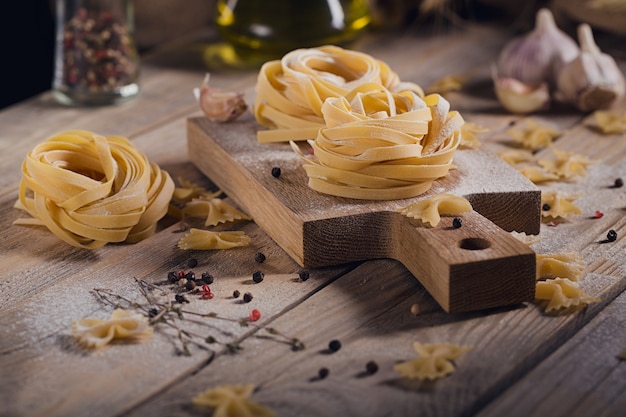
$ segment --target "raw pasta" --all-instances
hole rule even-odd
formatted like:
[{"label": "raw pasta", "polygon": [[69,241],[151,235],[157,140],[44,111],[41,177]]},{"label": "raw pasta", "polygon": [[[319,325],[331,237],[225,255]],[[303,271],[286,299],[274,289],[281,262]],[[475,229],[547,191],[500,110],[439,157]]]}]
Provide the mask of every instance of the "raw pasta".
[{"label": "raw pasta", "polygon": [[536,184],[549,181],[555,181],[559,179],[558,175],[551,173],[547,171],[543,168],[539,166],[528,165],[521,167],[517,168],[517,172],[518,171],[532,182]]},{"label": "raw pasta", "polygon": [[593,113],[593,115],[595,122],[595,126],[598,130],[604,134],[617,134],[626,132],[626,113],[618,114],[613,112],[598,110]]},{"label": "raw pasta", "polygon": [[34,219],[17,219],[14,224],[37,224],[45,226],[58,237],[73,246],[85,248],[96,248],[111,242],[136,242],[153,234],[158,220],[166,214],[175,187],[169,175],[155,164],[149,162],[146,156],[127,139],[119,136],[104,136],[86,131],[73,130],[60,133],[49,138],[35,147],[24,159],[18,200],[14,207],[27,211]]},{"label": "raw pasta", "polygon": [[538,150],[550,146],[555,138],[559,136],[561,132],[554,128],[545,124],[536,123],[532,118],[527,118],[523,120],[524,126],[515,126],[507,130],[507,134],[523,147],[532,150]]},{"label": "raw pasta", "polygon": [[422,344],[415,341],[413,346],[419,357],[415,359],[394,365],[394,370],[400,373],[407,378],[425,380],[434,380],[454,372],[456,367],[451,363],[462,355],[472,349],[472,346],[461,346],[448,343],[436,344]]},{"label": "raw pasta", "polygon": [[228,231],[218,232],[199,229],[195,228],[191,228],[185,236],[179,240],[178,245],[180,249],[188,250],[192,249],[199,250],[228,249],[237,247],[246,246],[250,241],[250,237],[246,235],[244,231]]},{"label": "raw pasta", "polygon": [[327,98],[343,97],[365,85],[372,85],[382,86],[394,92],[407,90],[423,97],[423,90],[415,84],[400,81],[398,76],[383,62],[363,53],[344,49],[336,46],[322,46],[317,48],[297,49],[287,54],[280,60],[269,61],[262,66],[258,75],[256,90],[256,98],[253,110],[255,117],[259,123],[273,130],[258,132],[258,142],[269,142],[311,139],[315,138],[319,129],[325,126],[322,111],[322,106]]},{"label": "raw pasta", "polygon": [[519,232],[513,231],[509,233],[518,240],[528,246],[532,246],[533,244],[538,243],[541,239],[542,238],[538,235],[529,235],[523,232]]},{"label": "raw pasta", "polygon": [[406,216],[419,220],[423,223],[434,227],[438,225],[441,219],[441,215],[456,215],[473,210],[472,206],[465,198],[449,194],[439,194],[432,197],[418,201],[406,207],[400,209],[400,213]]},{"label": "raw pasta", "polygon": [[213,417],[275,417],[277,414],[272,410],[254,402],[249,399],[255,388],[253,384],[248,384],[244,385],[231,385],[219,386],[205,391],[195,396],[192,400],[195,405],[214,408]]},{"label": "raw pasta", "polygon": [[533,155],[531,151],[524,149],[508,149],[498,153],[501,159],[503,159],[508,165],[514,166],[520,163],[525,162],[529,162],[533,160]]},{"label": "raw pasta", "polygon": [[122,309],[116,309],[112,314],[110,319],[104,320],[92,318],[87,318],[74,321],[71,327],[72,333],[79,343],[87,347],[94,348],[102,347],[115,339],[137,338],[137,339],[149,336],[153,333],[153,329],[150,325],[146,317],[138,313]]},{"label": "raw pasta", "polygon": [[205,226],[214,226],[220,223],[224,223],[239,220],[251,220],[251,218],[226,202],[222,199],[216,198],[204,199],[206,198],[196,198],[189,201],[181,211],[182,215],[188,215],[194,217],[206,217]]},{"label": "raw pasta", "polygon": [[587,168],[592,162],[587,156],[553,149],[553,152],[556,157],[555,159],[543,160],[539,160],[537,163],[550,173],[554,174],[563,179],[570,179],[574,177],[582,177],[586,176]]},{"label": "raw pasta", "polygon": [[536,285],[535,298],[539,300],[547,300],[549,301],[544,310],[548,313],[552,311],[564,310],[572,308],[581,308],[593,302],[598,302],[599,298],[589,296],[579,287],[578,283],[566,278],[556,278],[543,281],[538,281]]},{"label": "raw pasta", "polygon": [[309,186],[319,192],[342,197],[379,200],[407,198],[421,194],[430,189],[433,181],[446,175],[451,167],[452,159],[461,139],[460,129],[464,122],[460,114],[449,110],[449,103],[439,95],[428,96],[423,100],[413,92],[392,93],[384,88],[378,87],[352,96],[327,99],[322,108],[327,127],[320,129],[315,140],[309,142],[313,149],[314,156],[305,155],[295,143],[291,142],[292,148],[302,158],[309,180]]},{"label": "raw pasta", "polygon": [[536,275],[537,279],[546,278],[554,278],[556,277],[567,278],[573,281],[579,281],[585,268],[585,265],[581,255],[574,252],[568,253],[544,254],[536,254]]},{"label": "raw pasta", "polygon": [[475,149],[480,147],[481,143],[478,137],[478,134],[488,132],[488,129],[476,124],[472,122],[465,122],[461,128],[461,142],[459,146],[462,149]]},{"label": "raw pasta", "polygon": [[560,218],[566,219],[570,219],[575,216],[580,214],[583,212],[572,202],[576,197],[557,191],[542,191],[541,198],[542,209],[541,213],[543,218],[547,220],[552,220]]}]

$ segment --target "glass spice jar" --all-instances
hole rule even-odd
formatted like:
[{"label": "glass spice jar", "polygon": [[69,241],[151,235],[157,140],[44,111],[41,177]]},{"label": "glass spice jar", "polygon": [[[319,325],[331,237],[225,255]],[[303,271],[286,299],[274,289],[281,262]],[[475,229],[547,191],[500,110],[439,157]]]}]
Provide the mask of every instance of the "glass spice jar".
[{"label": "glass spice jar", "polygon": [[104,105],[120,103],[139,94],[139,59],[133,37],[134,29],[133,0],[56,0],[56,31],[55,68],[52,88],[53,96],[61,103],[69,105]]}]

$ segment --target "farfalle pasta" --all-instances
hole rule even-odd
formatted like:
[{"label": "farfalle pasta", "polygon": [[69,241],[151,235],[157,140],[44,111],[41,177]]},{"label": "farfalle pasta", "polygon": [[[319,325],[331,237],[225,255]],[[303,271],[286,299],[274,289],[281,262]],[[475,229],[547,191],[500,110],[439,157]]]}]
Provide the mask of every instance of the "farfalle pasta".
[{"label": "farfalle pasta", "polygon": [[44,225],[59,238],[73,246],[84,248],[96,248],[111,242],[137,242],[153,234],[157,223],[167,212],[174,185],[169,175],[155,164],[149,162],[146,156],[127,139],[119,136],[104,136],[86,131],[73,130],[60,133],[49,138],[36,146],[26,157],[22,166],[22,176],[16,208],[23,209],[31,215],[34,219],[17,219],[14,224],[31,224]]},{"label": "farfalle pasta", "polygon": [[455,372],[455,368],[452,362],[457,359],[465,353],[472,349],[472,346],[462,346],[448,343],[434,344],[422,344],[418,342],[414,342],[413,347],[418,354],[418,358],[403,362],[394,365],[394,369],[405,377],[412,379],[427,380],[434,380]]},{"label": "farfalle pasta", "polygon": [[472,206],[465,198],[449,194],[438,194],[429,198],[415,202],[399,210],[400,213],[406,216],[420,221],[424,224],[434,227],[438,225],[441,219],[441,215],[458,215],[472,210]]},{"label": "farfalle pasta", "polygon": [[387,64],[364,53],[345,49],[335,46],[322,46],[317,48],[299,49],[290,52],[281,59],[267,62],[260,69],[257,80],[255,101],[253,110],[256,120],[262,125],[268,127],[272,130],[258,132],[258,142],[269,142],[311,139],[315,138],[319,129],[325,126],[322,110],[322,106],[326,99],[346,96],[363,85],[372,85],[382,86],[393,92],[409,90],[423,97],[423,91],[417,84],[400,81],[396,73],[391,70]]},{"label": "farfalle pasta", "polygon": [[153,329],[149,324],[148,319],[144,316],[136,312],[122,309],[115,309],[110,318],[105,320],[101,319],[89,318],[80,319],[73,322],[71,326],[71,330],[73,335],[81,345],[91,348],[98,348],[104,346],[115,339],[140,339],[152,335]]},{"label": "farfalle pasta", "polygon": [[231,222],[237,220],[252,220],[249,216],[229,204],[222,199],[216,198],[212,198],[208,199],[204,198],[195,198],[188,202],[181,211],[182,214],[194,217],[206,217],[205,226],[215,226],[220,223]]},{"label": "farfalle pasta", "polygon": [[252,383],[244,385],[225,385],[209,389],[195,396],[192,401],[196,406],[209,407],[214,408],[213,417],[275,417],[277,414],[272,410],[250,400],[250,397],[254,391],[255,387]]},{"label": "farfalle pasta", "polygon": [[531,118],[527,118],[523,120],[521,125],[516,125],[505,132],[524,148],[535,151],[545,148],[551,145],[556,138],[562,134],[558,129],[543,123],[539,123]]},{"label": "farfalle pasta", "polygon": [[585,264],[582,257],[579,253],[570,252],[568,253],[540,254],[536,254],[536,275],[537,279],[546,278],[553,278],[557,277],[570,279],[572,281],[579,281],[585,268]]},{"label": "farfalle pasta", "polygon": [[559,278],[549,279],[542,281],[538,281],[536,285],[535,296],[536,300],[544,300],[548,301],[544,311],[547,313],[564,310],[582,308],[593,302],[598,302],[600,298],[588,296],[579,286],[578,283],[566,278]]},{"label": "farfalle pasta", "polygon": [[250,241],[250,237],[243,231],[224,231],[220,232],[191,228],[187,234],[178,241],[178,248],[186,250],[204,250],[229,249],[248,245]]},{"label": "farfalle pasta", "polygon": [[541,213],[543,218],[547,220],[553,220],[561,218],[564,219],[570,219],[573,217],[582,213],[581,209],[576,206],[573,202],[576,198],[576,196],[571,195],[558,191],[543,191],[541,195],[542,212]]},{"label": "farfalle pasta", "polygon": [[588,156],[557,150],[559,149],[552,149],[555,156],[555,159],[546,159],[537,161],[539,165],[552,174],[556,175],[561,179],[570,179],[576,177],[582,177],[586,176],[588,166],[593,162],[587,157]]},{"label": "farfalle pasta", "polygon": [[517,168],[516,167],[517,171],[534,183],[537,184],[550,181],[555,181],[559,179],[559,176],[546,170],[545,168],[539,166],[533,165],[526,165]]}]

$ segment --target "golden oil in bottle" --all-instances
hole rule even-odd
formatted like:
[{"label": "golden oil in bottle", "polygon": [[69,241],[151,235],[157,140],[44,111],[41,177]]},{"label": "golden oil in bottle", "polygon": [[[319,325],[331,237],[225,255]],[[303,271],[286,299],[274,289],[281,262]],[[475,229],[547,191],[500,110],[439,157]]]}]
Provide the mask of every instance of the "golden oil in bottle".
[{"label": "golden oil in bottle", "polygon": [[352,41],[367,28],[371,20],[369,12],[368,0],[218,0],[216,21],[218,30],[223,39],[232,45],[239,54],[246,55],[262,56],[267,59],[277,58],[294,49],[332,44],[343,45]]}]

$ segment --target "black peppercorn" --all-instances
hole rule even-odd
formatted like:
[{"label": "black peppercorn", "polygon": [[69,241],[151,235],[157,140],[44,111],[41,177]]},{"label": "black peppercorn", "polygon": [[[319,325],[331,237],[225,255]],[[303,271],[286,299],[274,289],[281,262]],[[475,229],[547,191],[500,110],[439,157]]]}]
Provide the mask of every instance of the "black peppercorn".
[{"label": "black peppercorn", "polygon": [[243,296],[243,301],[247,303],[251,302],[253,298],[253,295],[249,292],[245,292]]},{"label": "black peppercorn", "polygon": [[624,184],[623,179],[621,178],[616,178],[614,182],[614,188],[621,188]]},{"label": "black peppercorn", "polygon": [[370,361],[366,363],[366,372],[369,374],[373,374],[377,372],[379,368],[377,363],[373,361]]},{"label": "black peppercorn", "polygon": [[279,178],[281,174],[281,170],[280,167],[273,167],[271,171],[271,175],[276,178]]},{"label": "black peppercorn", "polygon": [[255,262],[259,263],[263,263],[266,259],[266,257],[263,253],[259,252],[257,254],[256,252],[255,259],[254,257]]},{"label": "black peppercorn", "polygon": [[201,276],[202,280],[205,284],[210,285],[214,282],[214,277],[210,274],[207,272],[202,272]]},{"label": "black peppercorn", "polygon": [[185,283],[185,288],[190,291],[196,288],[196,284],[194,280],[187,280],[186,285]]},{"label": "black peppercorn", "polygon": [[235,290],[233,293],[233,298],[239,298],[240,294],[240,291],[239,290]]},{"label": "black peppercorn", "polygon": [[179,278],[177,273],[173,271],[169,271],[167,276],[169,281],[172,283],[174,283],[178,282]]},{"label": "black peppercorn", "polygon": [[157,308],[151,308],[150,310],[149,308],[148,315],[151,319],[152,318],[158,315],[159,311]]},{"label": "black peppercorn", "polygon": [[329,375],[329,371],[328,368],[323,367],[319,369],[318,374],[318,378],[320,379],[324,379]]},{"label": "black peppercorn", "polygon": [[551,207],[549,204],[545,203],[544,205],[543,203],[542,210],[544,211],[548,211],[552,208]]},{"label": "black peppercorn", "polygon": [[192,271],[190,271],[186,273],[185,278],[188,280],[195,280],[195,273]]},{"label": "black peppercorn", "polygon": [[198,264],[198,260],[196,258],[192,258],[187,261],[187,266],[190,268],[195,268]]},{"label": "black peppercorn", "polygon": [[263,281],[264,277],[264,273],[261,271],[255,271],[252,276],[252,278],[255,283],[259,283]]},{"label": "black peppercorn", "polygon": [[303,270],[299,272],[299,276],[300,280],[305,281],[309,279],[310,275],[309,271],[307,270]]},{"label": "black peppercorn", "polygon": [[607,234],[607,240],[608,242],[612,242],[616,241],[617,237],[617,233],[615,230],[611,229]]},{"label": "black peppercorn", "polygon": [[453,220],[452,225],[453,227],[458,229],[458,228],[462,227],[462,222],[461,218],[457,217],[456,216]]},{"label": "black peppercorn", "polygon": [[341,343],[340,341],[335,339],[335,340],[330,341],[328,347],[331,352],[335,352],[341,349]]},{"label": "black peppercorn", "polygon": [[184,295],[180,294],[176,294],[175,297],[175,301],[179,303],[187,303],[189,302]]}]

